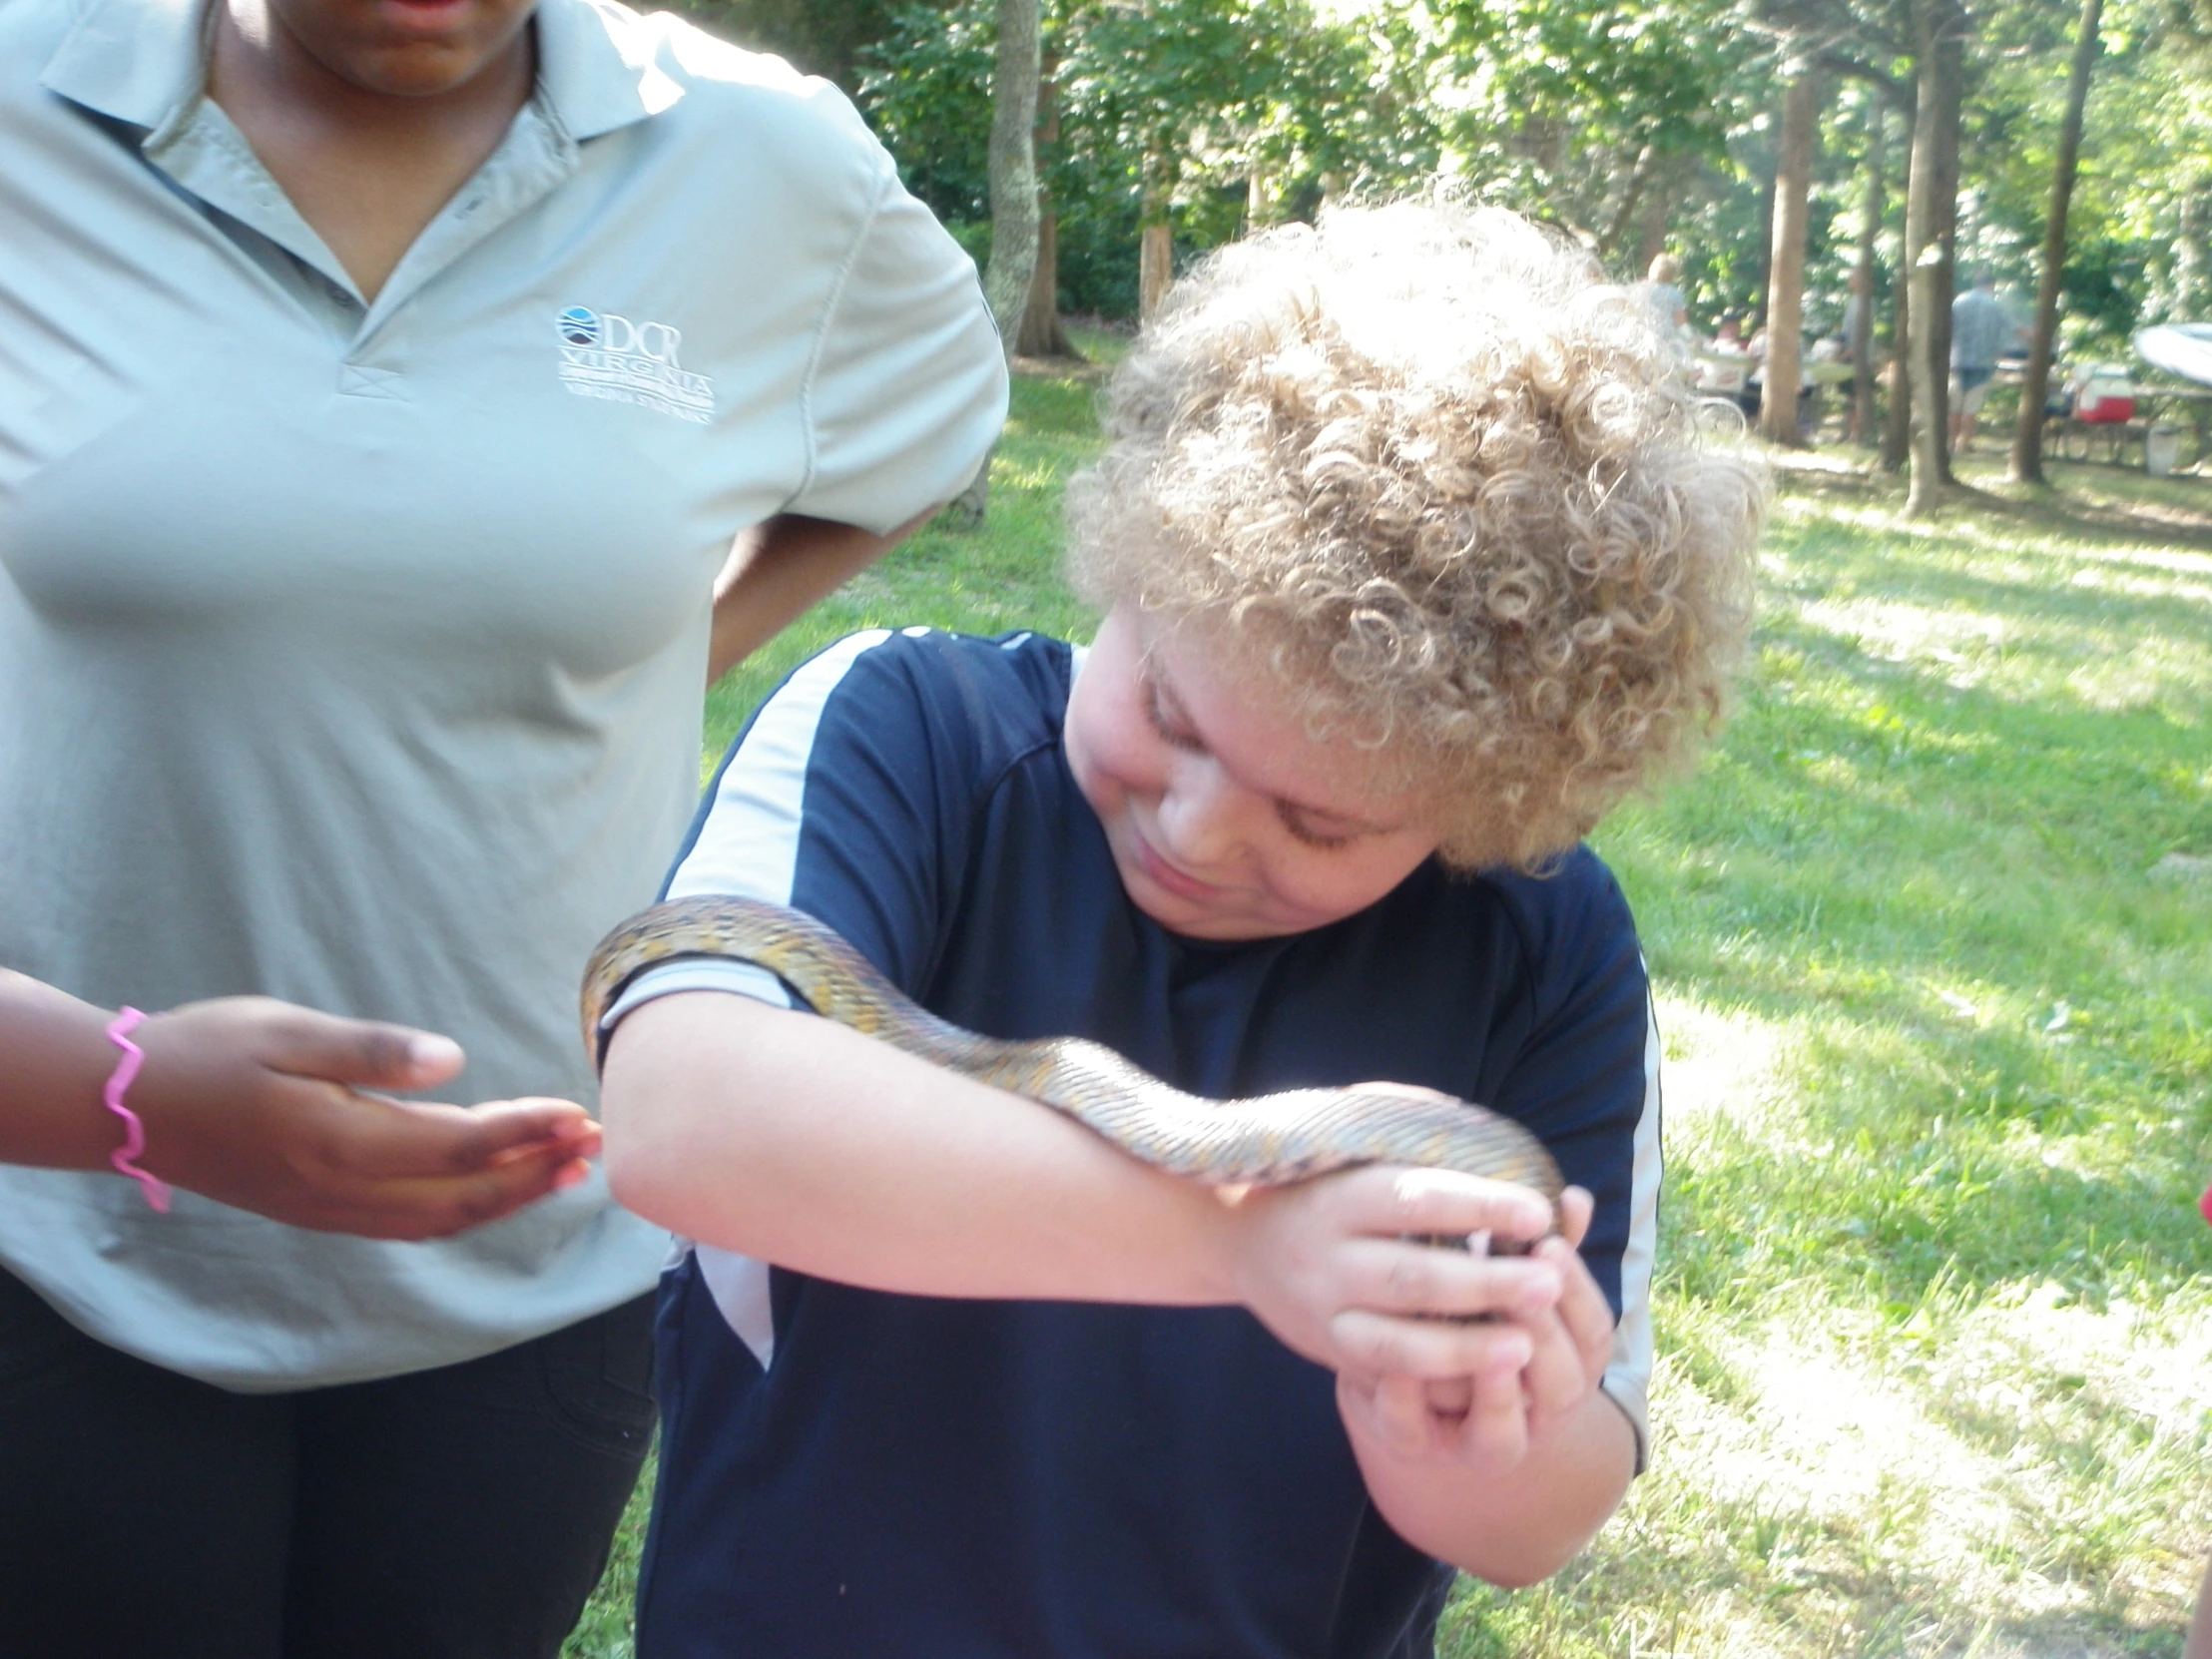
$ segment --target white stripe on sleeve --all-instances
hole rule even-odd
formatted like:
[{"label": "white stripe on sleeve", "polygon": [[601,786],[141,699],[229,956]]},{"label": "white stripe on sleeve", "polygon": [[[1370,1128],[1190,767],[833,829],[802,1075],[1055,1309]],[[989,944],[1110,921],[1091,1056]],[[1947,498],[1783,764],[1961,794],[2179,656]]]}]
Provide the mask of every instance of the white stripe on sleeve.
[{"label": "white stripe on sleeve", "polygon": [[[758,714],[736,759],[722,773],[708,817],[670,881],[669,898],[729,893],[788,905],[795,889],[809,761],[826,707],[845,675],[864,652],[892,637],[876,629],[847,637],[801,667]],[[695,1245],[703,1281],[726,1323],[766,1370],[772,1363],[776,1341],[769,1264],[733,1253]],[[610,1012],[609,1023],[654,996],[695,989],[730,990],[792,1005],[776,976],[748,964],[726,961],[677,961],[641,976]]]},{"label": "white stripe on sleeve", "polygon": [[1636,1435],[1636,1470],[1641,1474],[1648,1460],[1649,1434],[1648,1395],[1653,1360],[1653,1333],[1649,1298],[1655,1258],[1658,1200],[1662,1172],[1661,1127],[1661,1041],[1648,989],[1644,1104],[1635,1130],[1629,1231],[1621,1262],[1622,1314],[1615,1333],[1612,1358],[1600,1385],[1626,1411]]}]

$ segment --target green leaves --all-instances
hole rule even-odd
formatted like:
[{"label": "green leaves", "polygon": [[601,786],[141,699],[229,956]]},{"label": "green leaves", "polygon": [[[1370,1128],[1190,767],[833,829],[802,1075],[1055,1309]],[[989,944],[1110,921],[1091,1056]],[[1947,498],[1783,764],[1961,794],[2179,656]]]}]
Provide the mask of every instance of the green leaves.
[{"label": "green leaves", "polygon": [[[1187,245],[1211,246],[1238,234],[1254,201],[1264,218],[1309,213],[1328,188],[1404,187],[1429,177],[1440,160],[1440,123],[1426,81],[1429,50],[1409,11],[1386,6],[1357,20],[1327,21],[1301,0],[1064,0],[1046,6],[1046,61],[1059,121],[1058,141],[1040,147],[1039,161],[1059,223],[1063,282],[1076,308],[1134,309],[1135,229],[1141,218],[1166,215]],[[944,11],[920,4],[897,12],[890,36],[863,55],[862,102],[917,193],[948,221],[979,220],[987,215],[986,163],[993,14],[987,0],[962,0]],[[1116,262],[1113,276],[1092,268]]]}]

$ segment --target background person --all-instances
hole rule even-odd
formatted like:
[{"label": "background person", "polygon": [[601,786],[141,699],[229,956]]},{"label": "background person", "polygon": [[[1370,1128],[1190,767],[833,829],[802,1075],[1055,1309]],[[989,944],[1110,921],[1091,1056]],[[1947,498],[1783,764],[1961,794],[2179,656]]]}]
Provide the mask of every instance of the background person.
[{"label": "background person", "polygon": [[[696,795],[702,686],[967,480],[998,427],[1004,365],[970,264],[898,185],[889,160],[834,91],[683,26],[584,1],[23,0],[0,13],[0,962],[99,1009],[165,1010],[246,993],[450,1037],[469,1057],[450,1099],[593,1098],[572,1020],[577,970],[602,929],[650,898]],[[88,1655],[552,1655],[595,1579],[651,1433],[649,1291],[667,1243],[589,1180],[451,1241],[403,1245],[294,1229],[180,1191],[166,1215],[115,1173],[0,1171],[0,1653]],[[159,1130],[178,1017],[149,1031],[147,1170],[186,1179],[187,1146]]]},{"label": "background person", "polygon": [[1681,268],[1679,259],[1675,255],[1662,253],[1654,258],[1648,269],[1646,281],[1639,285],[1663,339],[1686,345],[1690,342],[1689,313],[1686,296],[1680,285]]},{"label": "background person", "polygon": [[1985,401],[1999,360],[2013,344],[2018,331],[1996,295],[1994,274],[1982,269],[1974,274],[1971,286],[1952,301],[1950,405],[1950,435],[1953,451],[1969,450],[1978,412]]}]

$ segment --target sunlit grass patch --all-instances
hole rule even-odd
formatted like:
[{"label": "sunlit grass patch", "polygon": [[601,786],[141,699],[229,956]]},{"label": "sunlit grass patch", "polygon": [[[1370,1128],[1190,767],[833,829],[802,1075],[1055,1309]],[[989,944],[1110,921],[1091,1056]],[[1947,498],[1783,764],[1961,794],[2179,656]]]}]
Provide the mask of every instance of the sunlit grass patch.
[{"label": "sunlit grass patch", "polygon": [[1920,525],[1881,489],[1791,480],[1766,551],[1758,647],[1735,725],[1695,782],[1613,821],[1600,839],[1638,909],[1669,1036],[1669,1182],[1659,1284],[1655,1466],[1583,1564],[1534,1593],[1468,1592],[1453,1613],[1448,1654],[2171,1654],[2212,1529],[2206,1269],[2212,1243],[2190,1200],[2212,1171],[2212,894],[2191,859],[2212,849],[2206,710],[2212,705],[2211,488],[2163,492],[2148,522],[2124,489],[2095,497],[2096,521],[2046,506],[2038,519],[1966,505]]}]

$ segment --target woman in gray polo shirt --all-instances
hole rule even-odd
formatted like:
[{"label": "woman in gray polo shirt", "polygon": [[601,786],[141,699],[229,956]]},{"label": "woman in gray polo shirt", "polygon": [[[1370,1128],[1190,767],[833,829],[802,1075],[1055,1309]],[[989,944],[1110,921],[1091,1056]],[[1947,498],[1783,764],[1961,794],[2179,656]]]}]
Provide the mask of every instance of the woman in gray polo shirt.
[{"label": "woman in gray polo shirt", "polygon": [[[594,1098],[571,1022],[577,968],[602,929],[651,898],[696,794],[701,686],[965,483],[1003,411],[1003,364],[971,272],[834,92],[671,22],[590,0],[21,0],[0,8],[0,960],[104,1012],[249,993],[451,1036],[469,1058],[445,1099]],[[650,1431],[645,1301],[666,1241],[609,1204],[596,1174],[501,1221],[431,1245],[295,1229],[183,1191],[164,1214],[115,1174],[0,1172],[0,1653],[551,1655],[593,1579]]]}]

